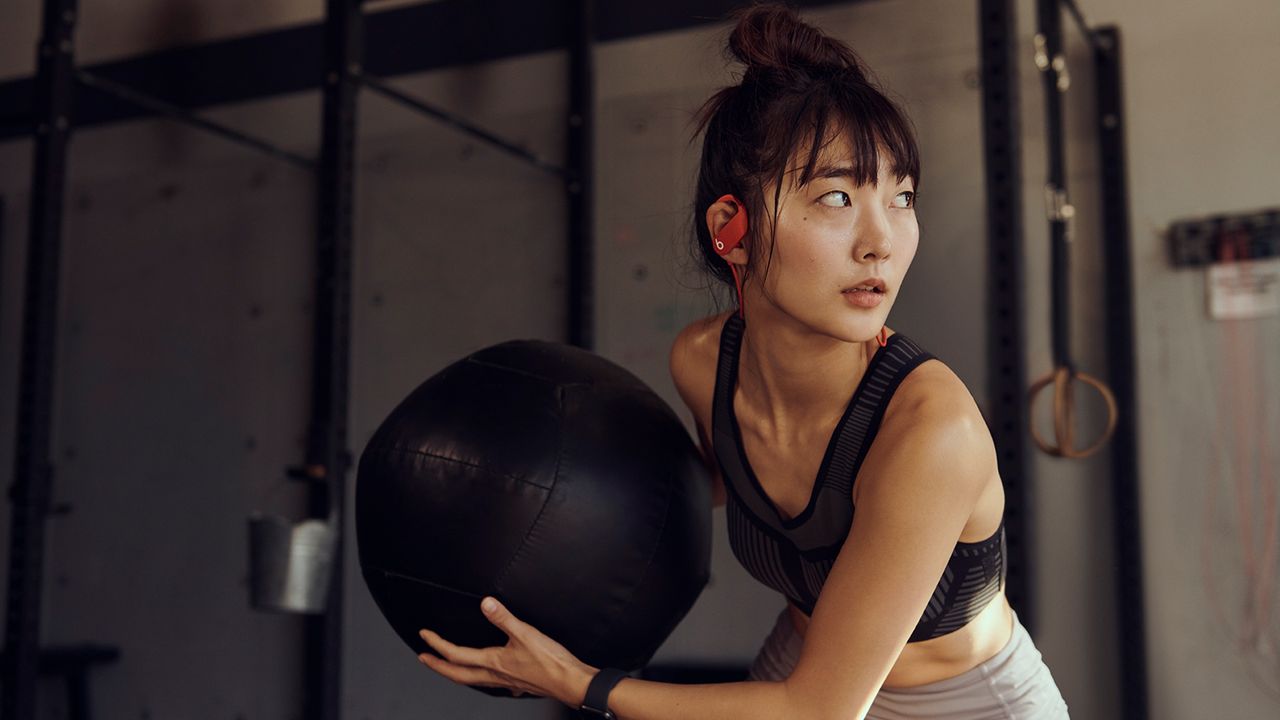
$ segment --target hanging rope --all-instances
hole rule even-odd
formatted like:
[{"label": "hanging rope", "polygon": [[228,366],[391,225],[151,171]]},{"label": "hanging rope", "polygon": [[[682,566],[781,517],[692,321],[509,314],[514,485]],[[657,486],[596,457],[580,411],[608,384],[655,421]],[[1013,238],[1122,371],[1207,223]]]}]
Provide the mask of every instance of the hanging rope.
[{"label": "hanging rope", "polygon": [[[1083,458],[1093,454],[1109,441],[1117,425],[1118,409],[1114,394],[1107,385],[1095,377],[1076,370],[1070,351],[1070,276],[1069,269],[1071,229],[1075,211],[1068,198],[1065,183],[1064,129],[1062,99],[1070,85],[1070,78],[1062,46],[1060,9],[1056,2],[1041,3],[1038,20],[1041,30],[1035,37],[1035,61],[1042,74],[1046,105],[1048,164],[1048,183],[1046,187],[1046,208],[1050,224],[1052,298],[1051,316],[1054,369],[1033,382],[1029,389],[1028,425],[1034,442],[1041,451],[1056,457]],[[1074,433],[1075,418],[1074,385],[1077,380],[1097,390],[1106,404],[1108,415],[1105,429],[1097,440],[1083,449],[1076,448]],[[1037,398],[1051,383],[1053,387],[1053,420],[1056,445],[1039,436],[1033,421]]]}]

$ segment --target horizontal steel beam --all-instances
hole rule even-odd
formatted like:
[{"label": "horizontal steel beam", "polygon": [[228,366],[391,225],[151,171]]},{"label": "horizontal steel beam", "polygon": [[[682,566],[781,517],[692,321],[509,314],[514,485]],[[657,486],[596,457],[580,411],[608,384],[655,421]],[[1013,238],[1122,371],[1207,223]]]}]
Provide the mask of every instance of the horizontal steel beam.
[{"label": "horizontal steel beam", "polygon": [[[571,30],[563,20],[573,9],[567,0],[549,3],[520,0],[440,0],[433,2],[366,13],[364,71],[381,78],[568,48],[572,40]],[[318,90],[322,86],[323,22],[156,52],[85,67],[93,74],[188,110],[275,97],[284,94]],[[595,41],[604,42],[696,27],[721,21],[740,3],[734,0],[686,0],[642,3],[601,2],[595,20]],[[0,83],[0,142],[30,134],[33,77]],[[151,114],[130,103],[107,97],[86,97],[76,105],[75,125],[85,127],[127,120]],[[830,0],[800,0],[792,4],[802,7],[817,7],[850,3]]]}]

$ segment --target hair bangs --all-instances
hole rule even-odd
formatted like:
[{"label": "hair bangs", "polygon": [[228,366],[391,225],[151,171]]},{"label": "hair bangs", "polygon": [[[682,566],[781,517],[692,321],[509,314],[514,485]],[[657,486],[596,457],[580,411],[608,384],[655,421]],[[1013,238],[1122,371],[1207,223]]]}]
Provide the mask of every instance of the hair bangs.
[{"label": "hair bangs", "polygon": [[910,121],[879,92],[865,92],[863,87],[835,84],[822,92],[814,93],[803,115],[798,118],[787,147],[779,154],[788,159],[787,165],[803,157],[803,163],[784,169],[779,175],[791,175],[797,188],[806,185],[819,174],[837,168],[849,170],[849,178],[857,185],[878,185],[882,153],[887,154],[888,171],[900,182],[909,176],[918,187],[920,170],[919,150]]}]

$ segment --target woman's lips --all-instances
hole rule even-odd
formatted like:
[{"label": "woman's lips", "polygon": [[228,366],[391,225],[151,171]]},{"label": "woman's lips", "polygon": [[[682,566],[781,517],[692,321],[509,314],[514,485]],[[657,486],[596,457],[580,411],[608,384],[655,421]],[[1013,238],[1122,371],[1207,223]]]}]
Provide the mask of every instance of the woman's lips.
[{"label": "woman's lips", "polygon": [[851,290],[842,292],[847,302],[856,307],[867,308],[873,308],[879,305],[883,301],[885,293],[866,290]]}]

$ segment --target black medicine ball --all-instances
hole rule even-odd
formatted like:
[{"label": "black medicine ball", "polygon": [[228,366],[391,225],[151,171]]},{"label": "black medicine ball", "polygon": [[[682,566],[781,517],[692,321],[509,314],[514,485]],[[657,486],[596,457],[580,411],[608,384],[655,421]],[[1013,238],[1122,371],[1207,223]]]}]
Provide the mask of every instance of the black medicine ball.
[{"label": "black medicine ball", "polygon": [[427,626],[458,645],[483,647],[505,644],[507,638],[481,615],[480,598],[491,595],[588,664],[633,670],[645,665],[696,601],[709,576],[711,520],[710,483],[693,442],[675,413],[634,375],[597,355],[569,346],[539,341],[512,341],[482,350],[449,366],[414,390],[379,427],[360,458],[356,492],[356,528],[361,568],[374,599],[399,636],[416,652],[430,651],[417,632]]}]

